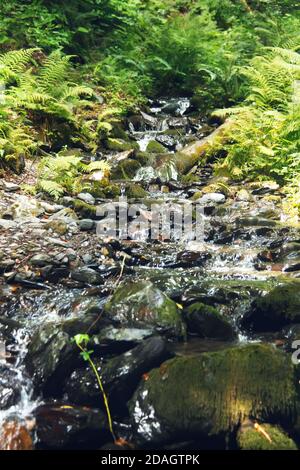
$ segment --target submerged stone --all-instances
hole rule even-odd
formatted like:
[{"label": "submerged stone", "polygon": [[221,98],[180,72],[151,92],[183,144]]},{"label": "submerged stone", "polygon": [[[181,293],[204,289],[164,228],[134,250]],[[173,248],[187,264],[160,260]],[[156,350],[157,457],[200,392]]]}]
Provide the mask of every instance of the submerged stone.
[{"label": "submerged stone", "polygon": [[194,436],[213,436],[230,433],[246,418],[271,420],[278,423],[283,420],[287,423],[293,423],[295,419],[296,393],[294,367],[289,356],[266,344],[251,344],[243,347],[237,347],[209,353],[203,353],[195,357],[177,357],[162,364],[159,369],[152,370],[140,385],[129,404],[129,408],[137,441],[143,443],[152,444],[171,441],[175,438],[183,437],[187,439]]},{"label": "submerged stone", "polygon": [[104,310],[106,314],[114,323],[130,327],[144,328],[146,327],[158,331],[165,331],[174,336],[182,336],[184,333],[184,324],[179,310],[175,302],[171,300],[168,296],[157,288],[149,281],[141,281],[137,282],[131,282],[124,284],[117,289],[110,300],[105,306]]}]

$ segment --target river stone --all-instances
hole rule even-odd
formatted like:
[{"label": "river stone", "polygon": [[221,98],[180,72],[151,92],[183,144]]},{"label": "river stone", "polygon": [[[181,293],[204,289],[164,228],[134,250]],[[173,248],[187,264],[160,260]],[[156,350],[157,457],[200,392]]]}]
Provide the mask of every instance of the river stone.
[{"label": "river stone", "polygon": [[86,449],[98,447],[111,439],[105,413],[99,409],[93,409],[85,407],[76,406],[66,403],[57,404],[47,404],[39,406],[33,413],[36,421],[36,434],[38,445],[50,449],[78,449],[78,447]]},{"label": "river stone", "polygon": [[92,285],[99,285],[103,284],[103,279],[101,275],[96,271],[90,268],[86,267],[81,267],[76,269],[71,272],[71,277],[72,279],[85,284]]},{"label": "river stone", "polygon": [[300,322],[300,282],[295,280],[287,283],[283,283],[277,286],[263,296],[256,298],[250,311],[247,312],[242,320],[242,325],[255,331],[275,331],[286,325]]},{"label": "river stone", "polygon": [[182,336],[184,333],[184,325],[178,308],[175,302],[170,299],[167,295],[154,286],[150,281],[127,282],[116,290],[109,302],[105,305],[104,310],[107,316],[116,324],[123,325],[127,327],[145,328],[150,328],[154,331],[165,331],[174,336]]},{"label": "river stone", "polygon": [[94,205],[95,203],[95,198],[89,193],[79,193],[77,196],[77,198],[83,201],[88,204]]},{"label": "river stone", "polygon": [[38,267],[42,267],[53,264],[53,260],[52,259],[49,255],[45,254],[36,254],[38,255],[34,255],[30,260],[30,262],[33,266]]},{"label": "river stone", "polygon": [[225,202],[226,198],[227,197],[223,194],[219,193],[209,193],[205,194],[199,199],[196,201],[202,204],[220,204]]},{"label": "river stone", "polygon": [[278,426],[263,423],[260,425],[262,430],[269,436],[270,440],[261,432],[260,432],[254,427],[253,423],[247,421],[246,425],[243,425],[239,430],[237,436],[237,441],[238,445],[241,450],[253,450],[257,451],[264,450],[297,450],[297,447],[294,441]]},{"label": "river stone", "polygon": [[70,372],[74,361],[77,356],[77,352],[68,334],[63,331],[60,327],[54,323],[47,323],[39,328],[33,336],[29,344],[27,353],[25,359],[26,367],[29,373],[33,378],[34,384],[38,389],[42,389],[47,393],[59,393],[59,385],[68,372]]},{"label": "river stone", "polygon": [[81,231],[89,231],[93,229],[95,223],[94,222],[92,219],[82,219],[81,221],[80,219],[79,226]]},{"label": "river stone", "polygon": [[129,404],[129,409],[136,441],[142,444],[153,445],[165,443],[181,437],[187,440],[195,436],[215,436],[233,432],[241,421],[248,418],[272,420],[279,424],[282,420],[291,424],[295,419],[296,393],[294,367],[289,356],[268,344],[251,344],[219,351],[203,353],[197,356],[177,357],[165,362],[157,369],[152,370],[140,384]]},{"label": "river stone", "polygon": [[[94,359],[98,372],[101,376],[106,393],[109,399],[111,408],[120,412],[126,410],[126,403],[134,392],[143,374],[146,373],[154,367],[158,367],[161,363],[169,357],[166,345],[166,340],[160,337],[153,337],[146,340],[135,348],[128,351],[121,355],[109,360],[104,365],[100,359]],[[69,400],[73,403],[91,406],[102,406],[103,402],[97,381],[93,372],[89,366],[75,370],[67,380],[65,390]]]},{"label": "river stone", "polygon": [[228,321],[220,314],[216,308],[202,303],[195,303],[186,308],[185,313],[189,333],[190,332],[198,335],[201,337],[228,340],[232,340],[235,335],[232,327]]}]

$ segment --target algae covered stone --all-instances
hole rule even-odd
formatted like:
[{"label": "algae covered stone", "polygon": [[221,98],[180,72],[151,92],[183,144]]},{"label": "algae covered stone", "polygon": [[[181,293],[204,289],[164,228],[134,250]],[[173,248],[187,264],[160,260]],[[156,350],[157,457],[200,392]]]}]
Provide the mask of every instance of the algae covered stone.
[{"label": "algae covered stone", "polygon": [[284,326],[293,323],[300,323],[300,283],[297,279],[289,282],[280,284],[271,290],[265,295],[257,298],[254,303],[251,310],[247,313],[242,322],[245,327],[251,328],[255,331],[271,331],[279,329]]},{"label": "algae covered stone", "polygon": [[294,441],[278,426],[267,424],[263,424],[256,426],[253,423],[246,426],[241,427],[237,436],[237,441],[238,445],[241,450],[297,450],[297,447]]},{"label": "algae covered stone", "polygon": [[219,313],[217,309],[209,305],[203,303],[197,302],[186,308],[185,313],[188,329],[190,332],[206,338],[215,338],[229,340],[234,338],[234,330],[228,321]]},{"label": "algae covered stone", "polygon": [[174,336],[182,336],[184,333],[184,325],[180,311],[175,302],[171,300],[168,296],[157,288],[149,281],[141,281],[139,282],[131,282],[124,284],[117,289],[110,300],[105,306],[105,313],[114,323],[130,327],[144,328],[149,327],[157,331],[165,331]]},{"label": "algae covered stone", "polygon": [[159,369],[151,370],[146,381],[142,381],[133,398],[129,403],[136,439],[142,443],[147,441],[152,443],[172,441],[175,437],[187,439],[196,435],[205,435],[214,436],[227,434],[234,431],[239,424],[246,418],[271,420],[279,423],[283,420],[287,423],[294,423],[295,416],[296,393],[294,379],[294,367],[289,356],[268,344],[251,344],[214,352],[202,353],[197,356],[177,357],[162,364]]}]

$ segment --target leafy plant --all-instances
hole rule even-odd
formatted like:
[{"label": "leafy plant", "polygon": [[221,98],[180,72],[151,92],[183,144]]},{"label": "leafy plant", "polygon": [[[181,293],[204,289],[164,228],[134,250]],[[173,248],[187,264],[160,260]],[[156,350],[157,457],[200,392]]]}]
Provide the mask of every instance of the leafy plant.
[{"label": "leafy plant", "polygon": [[41,159],[38,169],[38,188],[47,193],[54,198],[57,199],[62,196],[65,192],[72,193],[77,193],[84,189],[82,178],[83,173],[89,174],[96,170],[103,173],[103,179],[108,177],[110,172],[110,165],[105,161],[95,161],[88,164],[82,162],[81,157],[73,155],[58,155],[54,156],[48,156]]},{"label": "leafy plant", "polygon": [[102,395],[107,416],[108,421],[109,429],[115,443],[117,441],[116,436],[113,429],[113,424],[110,410],[107,396],[105,392],[101,378],[96,366],[91,357],[93,350],[88,350],[88,345],[90,338],[88,334],[78,334],[72,339],[80,350],[80,354],[84,361],[88,362],[88,363],[92,370],[97,380],[98,385]]}]

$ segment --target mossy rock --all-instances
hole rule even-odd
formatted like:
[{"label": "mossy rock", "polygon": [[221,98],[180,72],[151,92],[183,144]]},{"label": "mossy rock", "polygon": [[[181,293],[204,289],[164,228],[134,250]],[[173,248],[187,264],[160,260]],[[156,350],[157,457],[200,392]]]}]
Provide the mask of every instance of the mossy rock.
[{"label": "mossy rock", "polygon": [[89,193],[96,198],[103,199],[107,198],[112,199],[116,198],[116,197],[120,196],[121,192],[119,185],[115,184],[104,184],[101,182],[96,181],[91,183],[91,185],[89,189]]},{"label": "mossy rock", "polygon": [[217,309],[209,305],[205,305],[204,303],[196,302],[185,309],[185,316],[189,332],[199,335],[201,337],[227,340],[231,340],[235,337],[234,331],[230,323],[219,313]]},{"label": "mossy rock", "polygon": [[137,172],[141,167],[141,165],[139,162],[132,159],[128,159],[120,162],[117,167],[112,169],[111,174],[111,178],[112,180],[117,179],[133,179]]},{"label": "mossy rock", "polygon": [[153,164],[154,158],[153,154],[152,154],[148,152],[144,152],[140,151],[141,152],[136,152],[134,157],[132,157],[142,165],[140,166],[147,166]]},{"label": "mossy rock", "polygon": [[158,142],[154,141],[150,141],[147,146],[146,151],[146,152],[151,153],[156,153],[158,154],[163,153],[166,151],[165,147]]},{"label": "mossy rock", "polygon": [[188,439],[199,435],[218,436],[234,433],[239,424],[248,418],[282,422],[292,425],[295,419],[296,390],[294,368],[289,356],[267,344],[250,344],[213,352],[203,353],[197,356],[177,357],[162,364],[159,369],[152,370],[147,376],[147,380],[142,382],[129,404],[129,409],[135,431],[135,437],[138,442],[170,442],[174,437]]},{"label": "mossy rock", "polygon": [[121,139],[109,138],[105,141],[105,147],[109,150],[119,152],[127,151],[133,149],[139,149],[139,147],[136,141],[125,141]]},{"label": "mossy rock", "polygon": [[121,121],[117,121],[119,122],[114,122],[112,125],[112,129],[110,133],[111,137],[115,139],[120,139],[126,142],[130,142],[130,140],[129,136],[126,131],[124,125]]},{"label": "mossy rock", "polygon": [[[238,445],[241,450],[297,450],[297,447],[294,441],[278,426],[267,424],[262,424],[258,429],[254,427],[253,423],[239,429],[237,437],[237,441]],[[267,436],[263,433],[265,432]]]},{"label": "mossy rock", "polygon": [[91,219],[95,219],[96,217],[96,211],[97,211],[96,207],[78,199],[75,199],[73,203],[73,207],[76,213],[82,218]]},{"label": "mossy rock", "polygon": [[181,181],[184,184],[189,184],[198,183],[199,181],[199,176],[198,176],[194,174],[187,174],[182,176]]},{"label": "mossy rock", "polygon": [[128,327],[141,328],[150,328],[154,331],[164,331],[173,336],[182,337],[185,332],[185,327],[179,310],[175,302],[157,288],[149,281],[141,281],[137,282],[131,282],[124,284],[117,289],[110,300],[105,306],[104,310],[107,316],[116,324]]},{"label": "mossy rock", "polygon": [[147,197],[148,193],[144,190],[142,186],[138,184],[131,184],[126,187],[126,196],[129,198],[137,199],[141,199]]},{"label": "mossy rock", "polygon": [[300,282],[295,280],[277,286],[265,295],[257,298],[254,303],[251,309],[245,316],[242,321],[242,325],[255,331],[275,331],[288,324],[293,323],[300,323]]}]

